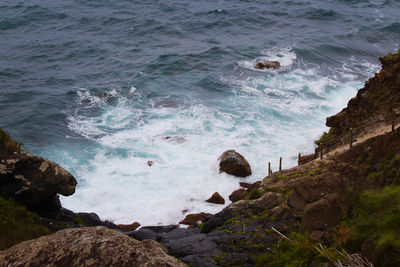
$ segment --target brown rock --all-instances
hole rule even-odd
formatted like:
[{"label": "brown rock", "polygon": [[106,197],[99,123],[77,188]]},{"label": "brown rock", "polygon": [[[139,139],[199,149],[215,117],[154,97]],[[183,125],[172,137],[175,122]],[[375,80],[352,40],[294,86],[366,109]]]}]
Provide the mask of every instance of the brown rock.
[{"label": "brown rock", "polygon": [[275,69],[279,69],[281,67],[280,62],[276,61],[263,61],[265,62],[261,62],[257,63],[256,68],[258,69],[262,69],[266,68],[268,69],[270,68]]},{"label": "brown rock", "polygon": [[226,151],[220,156],[219,161],[220,159],[219,170],[221,172],[225,172],[232,175],[240,177],[244,177],[248,176],[252,174],[250,165],[249,164],[245,158],[240,154],[233,150],[230,150]]},{"label": "brown rock", "polygon": [[261,181],[256,181],[258,182],[252,183],[239,182],[239,184],[240,186],[249,190],[251,190],[256,187],[258,187],[256,188],[260,187],[261,183]]},{"label": "brown rock", "polygon": [[138,241],[118,232],[100,226],[95,227],[67,229],[59,231],[54,234],[23,242],[16,245],[5,251],[0,251],[0,261],[3,266],[187,266],[175,258],[166,254],[165,249],[155,241],[151,240]]},{"label": "brown rock", "polygon": [[253,186],[251,185],[253,184],[244,182],[239,182],[239,185],[244,188],[249,189]]},{"label": "brown rock", "polygon": [[223,197],[217,192],[215,192],[210,198],[205,201],[209,203],[220,204],[225,204],[225,201]]},{"label": "brown rock", "polygon": [[304,214],[301,221],[300,227],[302,231],[307,231],[311,232],[316,230],[319,231],[323,231],[327,230],[331,226],[335,226],[340,222],[342,215],[342,211],[337,194],[331,194],[317,201],[307,205],[304,210]]},{"label": "brown rock", "polygon": [[238,189],[233,192],[232,193],[229,197],[229,201],[230,199],[233,203],[234,202],[244,199],[246,191],[245,189],[241,188],[242,189]]},{"label": "brown rock", "polygon": [[147,161],[148,166],[151,167],[153,165],[153,161],[149,160],[150,161]]},{"label": "brown rock", "polygon": [[204,218],[212,216],[212,214],[208,213],[200,212],[202,213],[193,214],[189,214],[185,217],[186,218],[178,223],[181,224],[190,225],[194,225],[198,222],[203,220]]},{"label": "brown rock", "polygon": [[317,156],[314,152],[314,154],[304,155],[306,156],[301,156],[299,160],[298,161],[298,165],[303,165],[317,158]]},{"label": "brown rock", "polygon": [[135,231],[140,225],[140,223],[136,222],[135,222],[131,224],[119,224],[117,225],[119,229],[120,229],[125,232]]},{"label": "brown rock", "polygon": [[323,237],[325,233],[326,232],[320,231],[313,231],[310,235],[310,237],[309,235],[310,240],[315,241],[320,241]]}]

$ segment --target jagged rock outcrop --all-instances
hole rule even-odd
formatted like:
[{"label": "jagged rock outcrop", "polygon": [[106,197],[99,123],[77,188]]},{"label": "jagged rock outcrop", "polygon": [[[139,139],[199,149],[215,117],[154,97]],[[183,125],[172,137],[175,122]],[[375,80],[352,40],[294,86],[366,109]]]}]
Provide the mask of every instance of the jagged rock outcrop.
[{"label": "jagged rock outcrop", "polygon": [[394,123],[399,123],[400,119],[400,49],[397,53],[388,55],[379,59],[383,65],[381,71],[367,81],[364,87],[358,91],[357,95],[349,101],[347,107],[337,114],[326,118],[326,125],[331,128],[328,134],[322,135],[321,142],[323,139],[325,152],[330,151],[339,146],[344,144],[348,144],[350,139],[350,128],[352,128],[352,135],[354,140],[375,129]]},{"label": "jagged rock outcrop", "polygon": [[46,159],[40,157],[23,151],[18,148],[9,146],[4,142],[0,140],[0,195],[4,197],[12,197],[17,199],[28,207],[40,210],[52,210],[61,208],[57,194],[68,196],[74,193],[77,182],[73,176],[59,165]]},{"label": "jagged rock outcrop", "polygon": [[244,177],[248,176],[252,174],[250,165],[246,159],[240,154],[234,150],[228,150],[223,153],[219,158],[220,162],[219,167],[220,172],[225,172],[232,175],[240,177]]},{"label": "jagged rock outcrop", "polygon": [[54,234],[23,242],[14,246],[7,250],[0,252],[0,261],[3,266],[171,266],[186,266],[185,264],[173,257],[168,255],[162,246],[152,240],[137,241],[119,232],[100,226],[86,228],[68,229],[60,231]]},{"label": "jagged rock outcrop", "polygon": [[327,118],[326,125],[329,127],[334,127],[338,135],[350,128],[373,126],[374,123],[385,121],[391,122],[396,117],[400,115],[400,50],[395,54],[390,54],[384,57],[380,58],[382,65],[382,70],[372,78],[367,81],[364,87],[358,91],[357,96],[353,98],[348,102],[348,106],[339,113],[333,116]]}]

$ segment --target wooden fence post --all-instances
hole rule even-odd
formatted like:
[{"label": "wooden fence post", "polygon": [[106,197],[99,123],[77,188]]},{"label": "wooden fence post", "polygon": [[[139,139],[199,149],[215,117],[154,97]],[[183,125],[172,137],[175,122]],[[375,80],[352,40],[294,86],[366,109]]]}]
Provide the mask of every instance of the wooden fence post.
[{"label": "wooden fence post", "polygon": [[279,168],[279,172],[281,172],[282,168],[282,157],[280,157]]},{"label": "wooden fence post", "polygon": [[350,128],[350,150],[352,148],[353,136],[353,128]]},{"label": "wooden fence post", "polygon": [[323,156],[323,143],[321,143],[320,146],[320,157],[322,160]]},{"label": "wooden fence post", "polygon": [[271,165],[269,161],[268,164],[268,176],[271,175]]},{"label": "wooden fence post", "polygon": [[301,153],[298,153],[298,166],[300,166]]}]

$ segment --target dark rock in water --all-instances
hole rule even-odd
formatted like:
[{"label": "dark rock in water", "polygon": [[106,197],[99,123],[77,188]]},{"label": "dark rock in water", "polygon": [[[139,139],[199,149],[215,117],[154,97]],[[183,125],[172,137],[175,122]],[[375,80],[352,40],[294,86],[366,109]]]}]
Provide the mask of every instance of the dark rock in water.
[{"label": "dark rock in water", "polygon": [[153,165],[153,161],[149,161],[151,160],[147,161],[148,166],[151,167]]},{"label": "dark rock in water", "polygon": [[136,222],[135,222],[131,224],[119,224],[117,225],[119,229],[120,229],[124,232],[128,232],[135,231],[139,226],[140,228],[140,223]]},{"label": "dark rock in water", "polygon": [[217,192],[215,192],[210,198],[206,200],[206,202],[216,204],[225,204],[225,201],[223,197]]},{"label": "dark rock in water", "polygon": [[229,200],[233,201],[231,202],[236,202],[245,198],[246,190],[242,188],[238,189],[231,193],[230,197],[229,195]]},{"label": "dark rock in water", "polygon": [[198,222],[203,220],[204,218],[212,216],[212,214],[208,213],[200,212],[202,213],[192,214],[188,214],[183,220],[178,223],[182,224],[189,225],[194,225]]},{"label": "dark rock in water", "polygon": [[152,239],[150,240],[160,241],[161,239],[160,234],[157,233],[148,229],[144,229],[142,228],[138,230],[126,233],[129,236],[133,238],[142,241],[140,240]]},{"label": "dark rock in water", "polygon": [[82,228],[67,229],[59,231],[54,234],[45,236],[32,240],[23,242],[16,245],[5,251],[0,251],[0,262],[5,266],[183,266],[187,266],[172,256],[167,255],[163,247],[153,240],[138,241],[128,237],[122,233],[108,229],[104,227],[86,227]]},{"label": "dark rock in water", "polygon": [[265,69],[263,68],[271,69],[269,68],[275,69],[279,69],[281,67],[280,62],[276,61],[265,61],[263,62],[259,62],[255,67],[258,69]]},{"label": "dark rock in water", "polygon": [[155,107],[162,108],[176,108],[178,107],[178,103],[174,101],[170,100],[162,100],[155,104]]},{"label": "dark rock in water", "polygon": [[178,225],[168,225],[164,226],[145,226],[140,229],[147,229],[152,231],[156,233],[167,233],[173,230],[174,230],[180,226]]},{"label": "dark rock in water", "polygon": [[56,194],[67,196],[74,194],[77,182],[73,176],[59,165],[55,163],[35,155],[18,150],[12,150],[0,141],[0,195],[4,197],[13,197],[17,199],[25,205],[33,209],[41,211],[60,209],[61,205]]},{"label": "dark rock in water", "polygon": [[240,154],[233,150],[228,150],[223,153],[219,158],[220,162],[219,167],[220,172],[225,172],[232,175],[240,177],[244,177],[248,176],[252,174],[250,165],[249,164],[245,158]]},{"label": "dark rock in water", "polygon": [[90,226],[102,226],[103,224],[103,223],[100,218],[96,213],[89,213],[81,212],[76,214],[82,221],[85,225]]}]

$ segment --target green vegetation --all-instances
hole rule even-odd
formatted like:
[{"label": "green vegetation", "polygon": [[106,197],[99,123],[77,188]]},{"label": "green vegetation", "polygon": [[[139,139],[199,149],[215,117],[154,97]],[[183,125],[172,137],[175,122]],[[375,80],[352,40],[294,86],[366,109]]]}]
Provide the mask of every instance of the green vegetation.
[{"label": "green vegetation", "polygon": [[314,242],[310,241],[307,235],[300,234],[295,232],[292,232],[287,239],[282,239],[280,243],[279,241],[273,251],[261,255],[256,258],[256,266],[269,266],[286,267],[309,266],[313,262],[327,262],[327,259],[345,261],[335,250],[334,248],[326,248],[323,250],[324,254],[319,253],[316,248],[318,246]]},{"label": "green vegetation", "polygon": [[245,194],[245,195],[244,199],[247,200],[251,200],[260,198],[265,192],[260,191],[259,188],[260,187],[255,187],[250,190],[248,190]]},{"label": "green vegetation", "polygon": [[19,151],[21,150],[22,144],[12,140],[8,134],[0,128],[0,144],[3,143],[8,147]]},{"label": "green vegetation", "polygon": [[400,225],[400,186],[387,186],[383,190],[375,191],[369,191],[355,196],[352,202],[351,213],[355,215],[343,223],[351,229],[350,237],[346,245],[349,250],[355,251],[359,251],[363,243],[368,239],[372,240],[376,245],[376,251],[379,257],[383,255],[390,258],[394,265],[400,264],[400,233],[399,229]]},{"label": "green vegetation", "polygon": [[400,49],[396,54],[390,53],[384,57],[380,57],[379,59],[383,65],[394,65],[395,68],[400,67]]},{"label": "green vegetation", "polygon": [[27,240],[39,237],[45,235],[52,233],[48,228],[38,222],[38,216],[35,214],[29,211],[24,207],[13,200],[8,200],[0,197],[0,250],[6,249],[17,243]]},{"label": "green vegetation", "polygon": [[386,185],[394,184],[399,185],[400,183],[400,153],[395,154],[393,153],[389,153],[384,160],[379,163],[378,166],[375,171],[373,171],[369,172],[368,177],[371,180]]},{"label": "green vegetation", "polygon": [[324,132],[321,137],[317,140],[314,141],[314,143],[318,146],[322,144],[322,143],[326,143],[332,140],[336,137],[336,132],[335,128],[330,128],[328,132],[329,133]]}]

